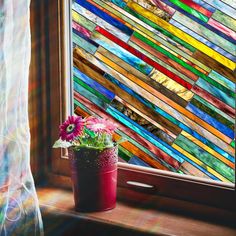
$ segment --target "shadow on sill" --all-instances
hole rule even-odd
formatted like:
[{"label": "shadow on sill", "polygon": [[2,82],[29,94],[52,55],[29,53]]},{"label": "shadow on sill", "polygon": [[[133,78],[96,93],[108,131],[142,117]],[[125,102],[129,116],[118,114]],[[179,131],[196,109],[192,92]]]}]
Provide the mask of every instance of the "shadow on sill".
[{"label": "shadow on sill", "polygon": [[[70,214],[65,212],[59,212],[61,211],[56,212],[55,210],[51,211],[46,207],[41,207],[41,211],[44,225],[45,236],[151,236],[158,235],[146,232],[139,232],[136,230],[129,228],[125,228],[121,226],[114,225],[109,223],[99,222],[79,216],[74,214]],[[164,234],[159,234],[160,235],[166,235]]]}]

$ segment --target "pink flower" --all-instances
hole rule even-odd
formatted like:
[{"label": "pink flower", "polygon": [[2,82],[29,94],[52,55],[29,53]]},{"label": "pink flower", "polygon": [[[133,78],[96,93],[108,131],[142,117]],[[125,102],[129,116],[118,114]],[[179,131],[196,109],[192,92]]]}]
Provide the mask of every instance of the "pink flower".
[{"label": "pink flower", "polygon": [[73,141],[77,136],[82,134],[83,129],[84,125],[84,121],[83,121],[82,117],[78,116],[80,117],[73,116],[69,116],[67,120],[62,124],[60,126],[60,136],[62,140],[71,141]]},{"label": "pink flower", "polygon": [[111,134],[116,130],[116,126],[110,121],[106,119],[101,119],[94,117],[91,116],[86,119],[86,127],[92,131],[99,133],[104,133]]}]

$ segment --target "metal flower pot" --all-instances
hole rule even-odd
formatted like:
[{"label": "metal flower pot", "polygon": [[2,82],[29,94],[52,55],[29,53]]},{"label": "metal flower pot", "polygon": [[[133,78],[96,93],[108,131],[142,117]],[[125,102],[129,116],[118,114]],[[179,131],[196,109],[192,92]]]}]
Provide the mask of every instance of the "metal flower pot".
[{"label": "metal flower pot", "polygon": [[70,149],[69,151],[69,155],[71,171],[71,176],[72,184],[74,195],[75,207],[76,211],[86,212],[97,211],[103,211],[111,209],[116,206],[117,175],[118,149],[117,145],[114,147],[105,149],[101,151],[94,149],[86,148],[82,148],[77,151]]}]

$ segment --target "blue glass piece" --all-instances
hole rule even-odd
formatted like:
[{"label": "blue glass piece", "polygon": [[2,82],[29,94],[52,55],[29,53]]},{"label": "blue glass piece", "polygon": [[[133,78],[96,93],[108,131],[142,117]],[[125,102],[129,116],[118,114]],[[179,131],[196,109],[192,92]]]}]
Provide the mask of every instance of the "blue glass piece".
[{"label": "blue glass piece", "polygon": [[234,44],[236,44],[236,40],[235,40],[232,38],[226,35],[221,31],[208,24],[194,16],[189,13],[185,11],[181,8],[172,3],[167,0],[161,0],[170,6],[177,10],[188,17],[200,24],[212,31],[219,35],[230,42]]},{"label": "blue glass piece", "polygon": [[221,11],[234,19],[236,19],[235,10],[235,9],[230,6],[230,5],[218,0],[219,1],[213,0],[207,0],[208,4],[212,5],[214,7],[220,11]]},{"label": "blue glass piece", "polygon": [[205,2],[201,0],[194,0],[192,1],[203,7],[209,11],[213,13],[217,10],[216,9],[210,5]]},{"label": "blue glass piece", "polygon": [[201,118],[203,120],[208,123],[212,126],[219,130],[219,131],[232,139],[234,138],[234,131],[229,128],[212,117],[201,110],[197,108],[197,107],[190,103],[189,103],[187,107],[186,108],[194,114]]},{"label": "blue glass piece", "polygon": [[115,96],[115,94],[110,91],[100,84],[94,80],[90,78],[86,75],[84,74],[75,67],[73,67],[73,71],[74,75],[84,82],[85,83],[102,94],[108,98],[109,100],[113,100]]},{"label": "blue glass piece", "polygon": [[148,167],[152,167],[146,163],[142,160],[136,156],[135,156],[131,157],[131,159],[127,162],[130,164],[141,166]]},{"label": "blue glass piece", "polygon": [[127,5],[126,4],[123,0],[111,0],[109,1],[122,8],[123,8]]},{"label": "blue glass piece", "polygon": [[100,33],[96,32],[97,33],[93,33],[92,39],[100,45],[109,51],[114,54],[121,59],[126,62],[130,65],[143,73],[147,75],[149,75],[153,68],[153,67],[148,64],[142,60],[113,42],[102,35]]},{"label": "blue glass piece", "polygon": [[94,54],[96,52],[97,48],[97,47],[92,44],[91,44],[86,40],[78,35],[74,33],[72,35],[73,44],[74,42],[76,46],[82,48],[86,51],[92,54]]},{"label": "blue glass piece", "polygon": [[91,101],[91,102],[95,104],[99,107],[105,110],[107,108],[108,104],[106,103],[101,99],[86,89],[84,88],[80,85],[74,81],[73,86],[74,84],[74,90],[80,94],[84,97]]},{"label": "blue glass piece", "polygon": [[231,54],[220,47],[211,42],[198,34],[188,28],[176,21],[172,19],[168,22],[180,29],[186,33],[190,35],[199,41],[203,43],[209,47],[223,55],[233,61],[236,62],[236,57]]},{"label": "blue glass piece", "polygon": [[145,99],[138,94],[134,92],[134,91],[118,81],[114,78],[111,76],[107,74],[105,74],[104,77],[115,84],[134,97],[144,104],[148,107],[152,109],[173,123],[194,137],[220,154],[229,160],[234,163],[235,162],[235,158],[216,145],[199,134],[195,131],[191,129],[187,126],[176,119],[156,106]]},{"label": "blue glass piece", "polygon": [[205,80],[201,78],[200,77],[196,83],[196,85],[197,85],[213,95],[214,96],[225,103],[234,108],[235,108],[235,99],[212,85],[205,81]]},{"label": "blue glass piece", "polygon": [[82,6],[91,12],[95,14],[110,24],[116,27],[122,31],[130,36],[132,35],[133,31],[132,29],[131,29],[114,18],[101,10],[95,6],[91,4],[85,0],[76,0],[75,2]]}]

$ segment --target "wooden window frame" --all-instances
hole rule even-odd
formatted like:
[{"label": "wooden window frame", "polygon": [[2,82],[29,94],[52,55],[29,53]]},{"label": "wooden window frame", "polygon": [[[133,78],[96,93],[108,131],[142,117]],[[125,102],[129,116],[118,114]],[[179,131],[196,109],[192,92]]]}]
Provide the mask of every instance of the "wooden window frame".
[{"label": "wooden window frame", "polygon": [[[66,28],[65,20],[68,15],[68,3],[71,1],[63,0],[55,0],[48,3],[47,22],[47,32],[48,36],[47,43],[49,44],[48,59],[48,66],[49,71],[47,81],[48,79],[50,93],[49,98],[50,108],[48,112],[50,123],[50,131],[48,135],[47,143],[44,144],[48,146],[48,154],[46,163],[48,167],[46,173],[53,181],[59,178],[61,182],[60,176],[69,176],[69,164],[67,159],[65,158],[66,154],[64,150],[56,149],[51,148],[53,143],[58,137],[58,126],[66,117],[69,111],[66,109],[68,101],[66,101],[67,95],[66,87],[68,87],[68,67],[65,61],[72,60],[66,51],[68,51],[68,28]],[[124,189],[123,193],[130,190],[147,193],[148,194],[165,196],[177,199],[180,199],[216,207],[235,211],[235,205],[234,203],[236,198],[235,185],[189,176],[182,175],[170,172],[154,169],[136,166],[124,163],[119,163],[118,168],[118,186]],[[129,181],[134,181],[144,183],[153,186],[153,188],[133,187],[126,183]]]}]

